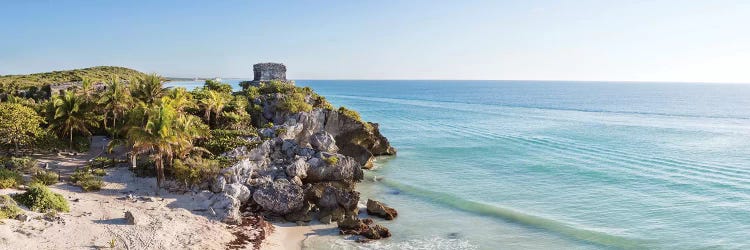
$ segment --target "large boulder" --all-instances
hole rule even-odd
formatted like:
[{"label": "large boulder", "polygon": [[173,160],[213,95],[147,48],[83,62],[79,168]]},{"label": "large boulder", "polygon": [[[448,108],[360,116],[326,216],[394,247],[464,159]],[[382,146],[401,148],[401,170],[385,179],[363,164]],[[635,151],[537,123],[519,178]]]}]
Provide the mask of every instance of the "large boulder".
[{"label": "large boulder", "polygon": [[337,181],[350,181],[357,182],[363,180],[363,171],[360,164],[350,157],[339,154],[334,154],[336,155],[325,156],[327,160],[323,160],[316,158],[311,159],[307,162],[310,166],[307,171],[307,177],[304,181],[308,183],[314,182]]},{"label": "large boulder", "polygon": [[302,187],[295,185],[284,179],[277,179],[272,183],[264,185],[253,192],[253,200],[264,209],[279,215],[286,215],[302,208],[304,199],[304,195]]},{"label": "large boulder", "polygon": [[367,210],[368,214],[377,216],[383,218],[387,220],[393,220],[398,214],[396,210],[391,207],[387,206],[381,202],[370,199],[368,199],[366,206],[367,206]]},{"label": "large boulder", "polygon": [[343,209],[344,212],[349,213],[356,213],[357,209],[357,205],[360,197],[358,192],[354,190],[353,184],[348,184],[348,185],[336,182],[326,182],[324,183],[319,183],[311,184],[306,190],[306,199],[310,200],[322,210],[326,210],[330,211],[338,209]]},{"label": "large boulder", "polygon": [[210,202],[209,211],[211,211],[213,215],[221,221],[230,224],[237,224],[241,223],[241,217],[240,210],[241,202],[237,199],[225,193],[220,193],[212,196]]},{"label": "large boulder", "polygon": [[329,133],[325,131],[320,131],[310,136],[310,144],[313,149],[324,152],[329,152],[333,153],[337,152],[339,148],[336,146],[336,142],[333,136]]}]

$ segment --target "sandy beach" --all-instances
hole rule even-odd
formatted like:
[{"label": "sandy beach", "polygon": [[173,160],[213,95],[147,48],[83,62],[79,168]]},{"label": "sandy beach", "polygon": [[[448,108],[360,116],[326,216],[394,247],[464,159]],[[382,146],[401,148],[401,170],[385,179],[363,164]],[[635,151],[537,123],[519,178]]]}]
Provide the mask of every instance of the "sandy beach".
[{"label": "sandy beach", "polygon": [[[44,214],[31,211],[23,207],[28,217],[27,222],[7,218],[0,227],[0,243],[3,249],[98,249],[102,248],[127,249],[227,249],[230,242],[237,240],[235,233],[239,230],[249,230],[211,219],[210,212],[200,208],[203,201],[191,193],[179,193],[162,190],[160,195],[155,195],[155,178],[136,178],[124,163],[117,167],[107,169],[107,175],[103,177],[105,184],[101,191],[95,192],[83,192],[81,188],[63,182],[50,186],[51,190],[64,196],[69,202],[71,211],[67,213],[59,213],[57,218],[45,218]],[[319,232],[336,233],[335,224],[325,225],[298,226],[293,223],[280,223],[273,223],[273,229],[268,230],[261,246],[262,249],[301,249],[303,240]],[[99,155],[101,147],[105,141],[96,137],[89,153],[72,156],[60,156],[56,155],[36,156],[42,162],[50,162],[50,168],[63,174],[63,179],[77,167],[83,166],[88,160]],[[136,224],[130,225],[124,215],[129,211],[135,216]],[[232,249],[256,249],[253,243],[247,243],[240,247],[232,244]],[[1,189],[0,194],[20,193],[24,190],[10,189]],[[257,235],[263,232],[250,232]]]}]

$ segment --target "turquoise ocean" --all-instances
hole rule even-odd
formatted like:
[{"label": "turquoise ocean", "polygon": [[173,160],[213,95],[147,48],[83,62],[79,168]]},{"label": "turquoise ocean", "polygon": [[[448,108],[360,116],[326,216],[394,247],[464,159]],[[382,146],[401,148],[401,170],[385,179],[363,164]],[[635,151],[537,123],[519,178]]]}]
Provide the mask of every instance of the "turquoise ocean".
[{"label": "turquoise ocean", "polygon": [[[313,249],[694,249],[750,249],[750,85],[727,84],[509,81],[403,81],[297,80],[297,85],[311,87],[336,106],[345,106],[359,111],[364,119],[379,123],[381,131],[398,150],[398,156],[378,158],[375,169],[366,173],[366,180],[358,187],[364,198],[373,197],[399,210],[399,217],[392,221],[378,221],[391,229],[393,238],[366,244],[353,243],[338,237],[309,237],[304,246]],[[203,83],[176,82],[172,85],[199,86]],[[228,80],[235,85],[240,80]]]}]

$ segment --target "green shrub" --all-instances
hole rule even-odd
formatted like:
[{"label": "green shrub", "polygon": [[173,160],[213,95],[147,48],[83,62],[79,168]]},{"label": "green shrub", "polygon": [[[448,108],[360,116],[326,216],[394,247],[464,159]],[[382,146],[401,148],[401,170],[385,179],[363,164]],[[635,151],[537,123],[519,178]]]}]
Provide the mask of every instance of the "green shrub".
[{"label": "green shrub", "polygon": [[219,81],[211,80],[206,80],[204,84],[204,88],[206,89],[215,91],[223,93],[232,93],[232,88],[230,84],[223,83]]},{"label": "green shrub", "polygon": [[18,215],[23,214],[23,210],[17,205],[16,201],[11,198],[10,196],[6,195],[0,195],[0,219],[14,218]]},{"label": "green shrub", "polygon": [[10,170],[11,169],[0,168],[0,189],[11,188],[13,188],[17,187],[23,183],[23,179],[21,175],[21,174],[16,171]]},{"label": "green shrub", "polygon": [[295,90],[295,89],[294,85],[293,85],[276,80],[273,80],[273,81],[262,83],[258,89],[258,92],[261,94],[284,93],[287,93]]},{"label": "green shrub", "polygon": [[257,98],[261,95],[260,94],[259,88],[252,86],[247,85],[247,87],[245,86],[243,86],[243,88],[247,97],[248,98],[252,100]]},{"label": "green shrub", "polygon": [[113,166],[113,162],[111,158],[99,156],[99,157],[94,158],[91,163],[91,165],[95,168],[104,168],[111,167]]},{"label": "green shrub", "polygon": [[222,168],[219,160],[207,159],[199,157],[190,157],[183,160],[178,159],[174,160],[173,168],[171,169],[173,177],[180,183],[184,184],[188,187],[202,183],[216,177],[216,176]]},{"label": "green shrub", "polygon": [[312,93],[313,107],[316,108],[320,108],[324,109],[333,110],[333,107],[331,103],[327,101],[327,99],[326,98],[315,93]]},{"label": "green shrub", "polygon": [[32,183],[40,183],[44,185],[51,185],[56,184],[59,180],[59,176],[57,173],[50,171],[39,171],[32,176]]},{"label": "green shrub", "polygon": [[85,192],[96,191],[100,190],[103,185],[103,181],[101,177],[96,175],[92,174],[92,172],[89,168],[77,169],[74,174],[70,176],[70,180],[73,185],[81,187]]},{"label": "green shrub", "polygon": [[329,165],[335,165],[339,162],[339,158],[336,156],[332,156],[330,157],[329,157],[323,160]]},{"label": "green shrub", "polygon": [[285,96],[280,100],[278,104],[278,108],[284,111],[291,112],[289,113],[307,112],[311,111],[313,107],[305,101],[305,96],[301,93],[293,93]]},{"label": "green shrub", "polygon": [[52,210],[62,212],[66,212],[70,211],[68,203],[66,199],[62,195],[54,193],[48,188],[46,186],[39,184],[31,184],[25,193],[13,195],[13,199],[34,211],[40,211],[40,212]]},{"label": "green shrub", "polygon": [[238,147],[245,146],[252,149],[258,142],[250,142],[244,138],[257,136],[257,133],[253,130],[211,130],[211,137],[199,141],[198,146],[202,147],[211,152],[212,154],[217,155],[230,151]]},{"label": "green shrub", "polygon": [[2,159],[3,164],[6,168],[14,170],[25,173],[31,173],[35,172],[39,169],[39,165],[38,161],[29,157],[11,157]]},{"label": "green shrub", "polygon": [[96,168],[98,169],[94,169],[91,171],[93,175],[100,176],[105,176],[107,174],[105,170],[100,168]]},{"label": "green shrub", "polygon": [[367,122],[363,121],[360,115],[357,111],[351,110],[343,106],[340,106],[338,110],[339,113],[354,120],[362,123],[365,128],[365,129],[370,130],[372,129],[372,125]]}]

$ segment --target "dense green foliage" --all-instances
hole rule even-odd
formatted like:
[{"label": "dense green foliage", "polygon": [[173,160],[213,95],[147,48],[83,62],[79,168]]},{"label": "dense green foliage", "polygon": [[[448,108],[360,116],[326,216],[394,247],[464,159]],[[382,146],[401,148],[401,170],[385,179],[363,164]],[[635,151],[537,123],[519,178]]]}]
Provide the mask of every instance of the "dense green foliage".
[{"label": "dense green foliage", "polygon": [[42,117],[38,115],[34,109],[19,104],[9,103],[0,103],[0,143],[4,146],[13,146],[16,152],[20,150],[22,146],[30,146],[42,132],[40,125],[43,121]]},{"label": "dense green foliage", "polygon": [[313,107],[305,101],[305,96],[301,93],[294,93],[284,96],[280,101],[278,106],[281,110],[286,111],[291,113],[306,112],[311,111]]},{"label": "dense green foliage", "polygon": [[[202,87],[189,91],[184,88],[164,88],[162,77],[154,74],[148,75],[122,68],[97,67],[88,69],[21,76],[0,76],[0,90],[0,142],[8,154],[11,147],[24,153],[36,149],[54,149],[67,148],[82,151],[89,150],[93,135],[109,136],[108,152],[128,151],[130,159],[115,159],[117,154],[96,159],[86,168],[76,171],[71,177],[71,182],[87,191],[99,190],[103,183],[101,176],[107,173],[101,169],[117,162],[136,163],[135,173],[156,177],[159,188],[166,178],[171,177],[189,186],[205,180],[228,164],[227,159],[219,155],[242,146],[252,148],[258,143],[256,126],[268,122],[263,115],[263,105],[272,104],[279,111],[290,113],[306,112],[318,108],[333,110],[332,104],[308,87],[299,87],[280,81],[273,81],[254,86],[245,83],[241,92],[232,92],[231,85],[208,79]],[[54,184],[58,179],[55,173],[38,171],[37,163],[19,158],[12,158],[2,162],[9,168],[7,185],[14,186],[21,184],[12,173],[36,173],[33,183]],[[49,83],[81,81],[80,85],[51,96],[47,95],[51,90],[38,87]],[[358,113],[342,108],[337,111],[360,121]],[[278,135],[286,133],[285,127],[270,125]],[[35,86],[22,90],[17,86]],[[335,164],[338,159],[327,159]]]},{"label": "dense green foliage", "polygon": [[28,187],[27,191],[21,194],[12,195],[16,201],[32,210],[41,212],[48,211],[69,212],[70,210],[67,200],[61,195],[53,192],[45,186],[40,184],[33,184]]},{"label": "dense green foliage", "polygon": [[85,96],[76,94],[75,92],[66,91],[61,95],[57,95],[53,97],[54,117],[51,123],[50,129],[57,132],[61,138],[68,138],[70,147],[73,148],[73,138],[75,132],[86,136],[92,135],[90,128],[98,126],[99,116],[92,112],[95,106],[93,102],[88,102]]},{"label": "dense green foliage", "polygon": [[257,133],[253,130],[211,130],[211,136],[199,142],[198,144],[209,151],[215,156],[234,149],[238,147],[245,146],[249,148],[257,144],[257,142],[250,142],[247,138],[257,136]]},{"label": "dense green foliage", "polygon": [[0,195],[0,219],[3,219],[14,218],[19,215],[23,214],[23,210],[17,205],[16,201],[12,199],[9,195]]},{"label": "dense green foliage", "polygon": [[5,158],[0,158],[0,167],[5,167],[5,168],[24,173],[31,173],[35,172],[39,169],[39,165],[38,161],[29,157],[9,157]]},{"label": "dense green foliage", "polygon": [[86,78],[96,81],[105,81],[114,75],[118,75],[122,80],[126,80],[145,76],[144,74],[135,70],[121,67],[107,66],[98,66],[89,68],[50,72],[25,75],[8,75],[0,76],[0,89],[12,89],[17,90],[32,87],[40,87],[51,84],[65,82],[81,81]]},{"label": "dense green foliage", "polygon": [[219,160],[207,159],[196,157],[190,157],[183,160],[175,160],[172,170],[174,178],[180,183],[188,187],[202,183],[216,176],[220,171],[222,166]]},{"label": "dense green foliage", "polygon": [[21,174],[19,172],[4,168],[0,168],[0,189],[10,188],[14,188],[17,187],[23,183],[23,179]]}]

